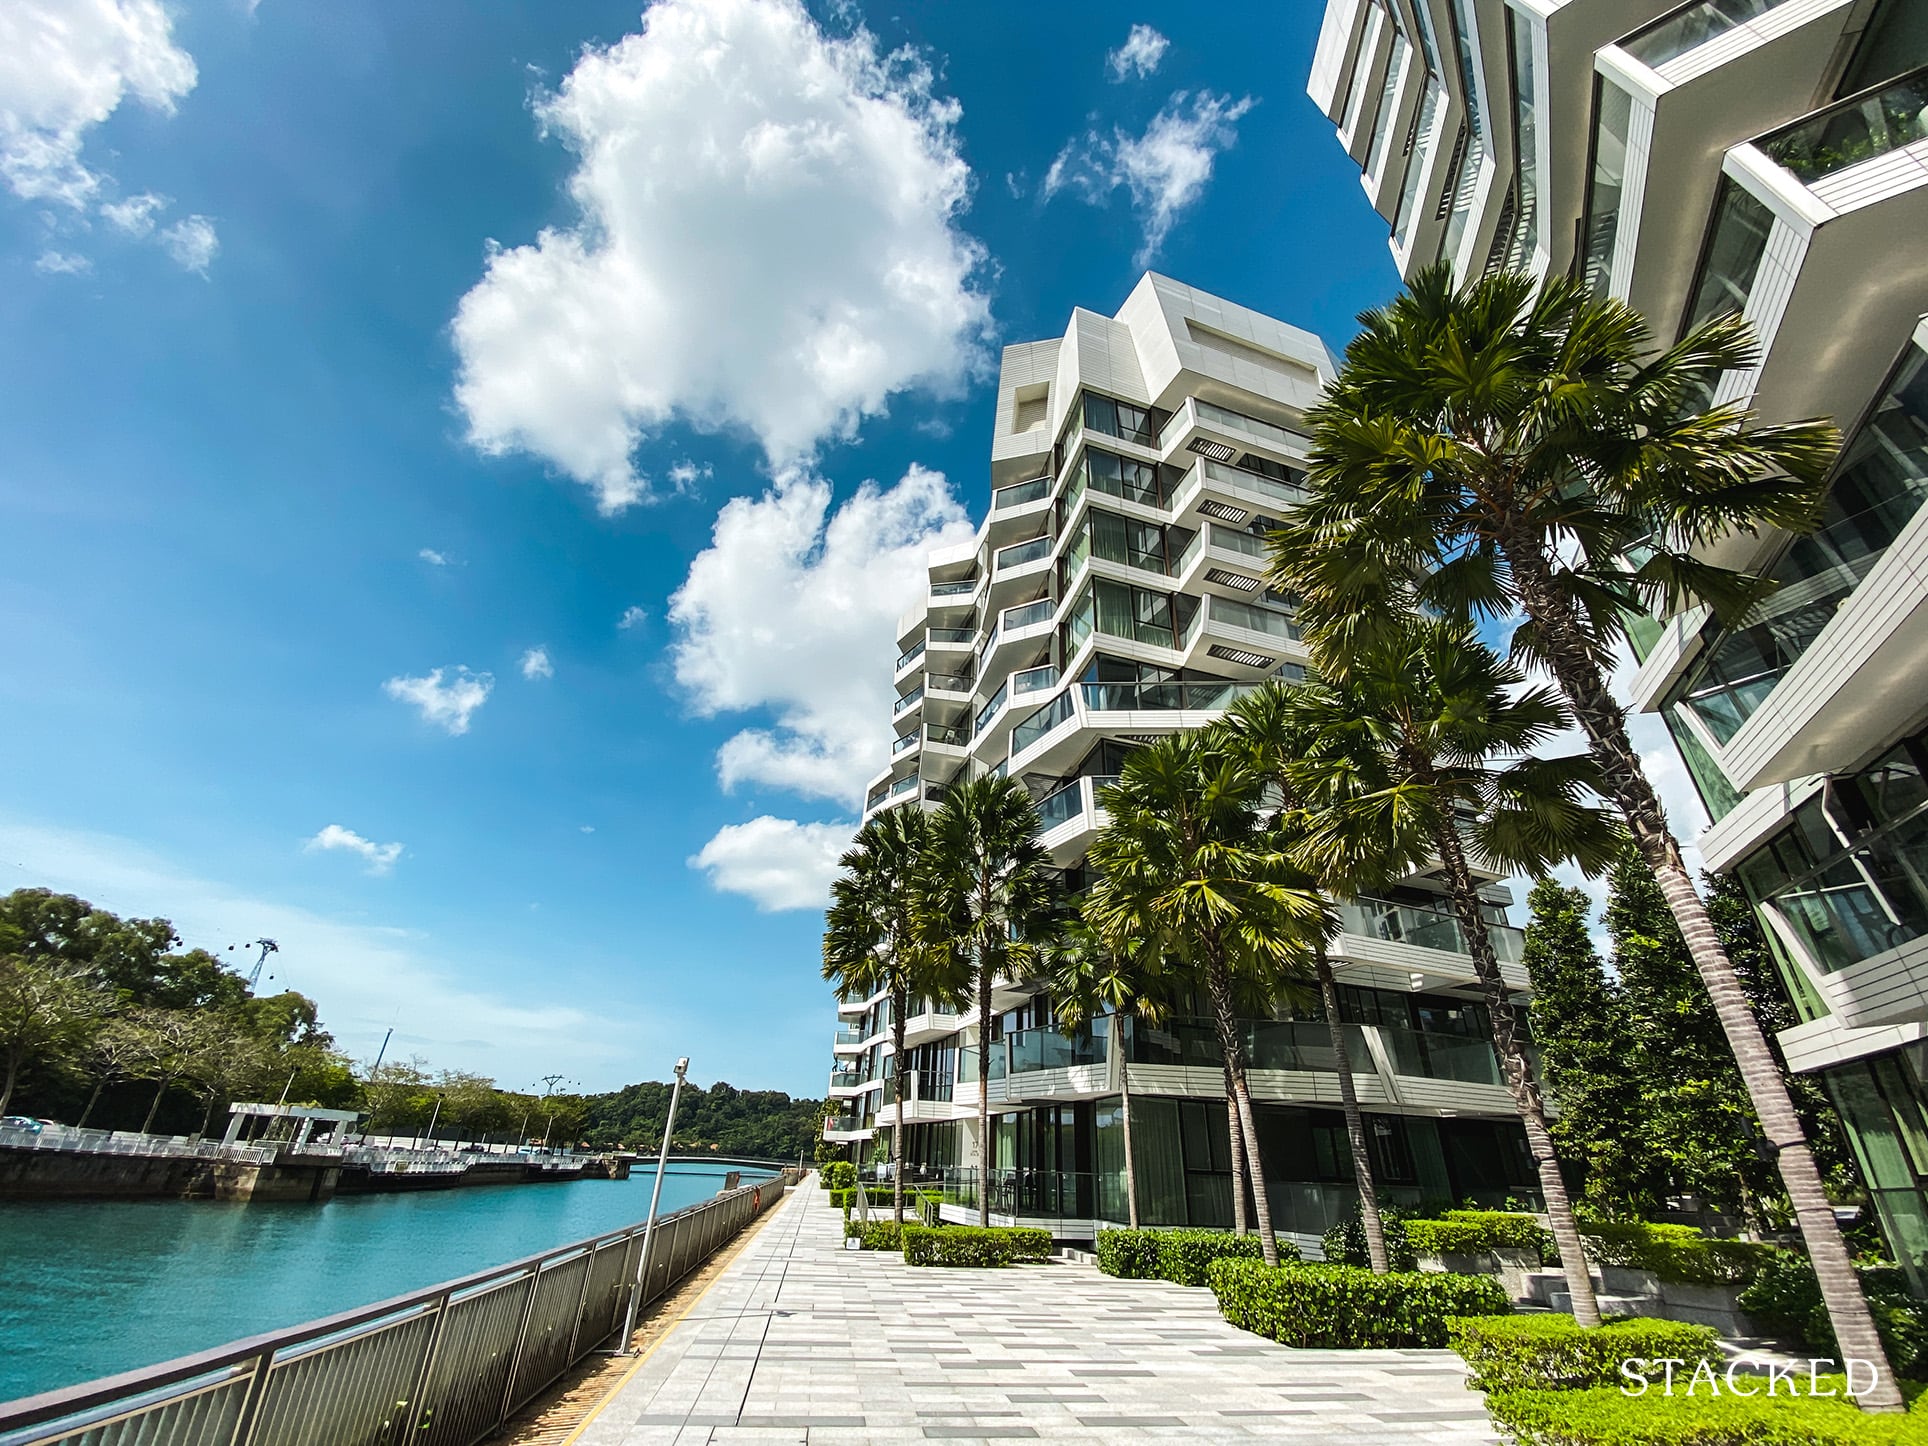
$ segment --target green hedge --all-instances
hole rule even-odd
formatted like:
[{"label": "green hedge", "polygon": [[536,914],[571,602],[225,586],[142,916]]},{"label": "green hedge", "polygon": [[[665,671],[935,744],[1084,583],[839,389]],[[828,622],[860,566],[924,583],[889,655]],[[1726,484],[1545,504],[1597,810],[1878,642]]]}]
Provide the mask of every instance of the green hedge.
[{"label": "green hedge", "polygon": [[841,1208],[847,1219],[854,1205],[855,1195],[855,1189],[832,1189],[827,1192],[830,1205],[834,1208]]},{"label": "green hedge", "polygon": [[[1776,1251],[1763,1262],[1749,1286],[1739,1296],[1739,1307],[1771,1334],[1803,1342],[1815,1355],[1839,1356],[1838,1348],[1812,1267],[1804,1256],[1791,1251]],[[1892,1366],[1898,1376],[1918,1379],[1928,1374],[1928,1307],[1909,1293],[1905,1274],[1896,1267],[1866,1267],[1859,1270],[1866,1299]]]},{"label": "green hedge", "polygon": [[1631,1359],[1653,1360],[1674,1357],[1685,1364],[1675,1369],[1690,1377],[1697,1364],[1704,1360],[1718,1373],[1726,1367],[1717,1332],[1709,1327],[1655,1319],[1625,1319],[1586,1329],[1565,1313],[1455,1318],[1447,1322],[1448,1343],[1471,1367],[1471,1386],[1484,1391],[1525,1390],[1571,1390],[1622,1383],[1621,1362]]},{"label": "green hedge", "polygon": [[[1369,1261],[1363,1223],[1358,1204],[1354,1200],[1349,1217],[1321,1233],[1322,1252],[1326,1263],[1366,1267]],[[1395,1271],[1411,1272],[1417,1270],[1417,1255],[1406,1234],[1407,1213],[1382,1197],[1379,1207],[1391,1268]]]},{"label": "green hedge", "polygon": [[1511,1308],[1505,1289],[1492,1277],[1431,1272],[1375,1275],[1365,1268],[1327,1265],[1290,1265],[1270,1268],[1249,1260],[1217,1260],[1208,1269],[1208,1279],[1225,1318],[1235,1325],[1291,1346],[1314,1348],[1440,1347],[1446,1343],[1449,1317],[1507,1314]]},{"label": "green hedge", "polygon": [[845,1220],[844,1237],[858,1239],[863,1250],[897,1251],[902,1247],[900,1228],[894,1219],[874,1219],[868,1222]]},{"label": "green hedge", "polygon": [[1663,1280],[1700,1285],[1738,1284],[1751,1281],[1763,1264],[1776,1253],[1777,1247],[1755,1242],[1708,1238],[1690,1226],[1631,1222],[1595,1222],[1581,1225],[1583,1247],[1591,1259],[1600,1264],[1646,1270]]},{"label": "green hedge", "polygon": [[[1162,1278],[1184,1286],[1205,1285],[1207,1268],[1216,1258],[1262,1259],[1262,1247],[1257,1235],[1202,1229],[1135,1230],[1108,1230],[1100,1233],[1097,1242],[1099,1268],[1106,1273],[1125,1278]],[[1277,1244],[1281,1262],[1300,1260],[1298,1246],[1283,1240]]]},{"label": "green hedge", "polygon": [[857,1181],[856,1165],[847,1160],[838,1160],[826,1163],[819,1172],[819,1188],[831,1191],[852,1189]]},{"label": "green hedge", "polygon": [[1049,1260],[1053,1243],[1048,1230],[1004,1227],[945,1226],[936,1228],[906,1224],[901,1233],[905,1261],[914,1266],[999,1266],[1019,1262]]},{"label": "green hedge", "polygon": [[[1928,1422],[1919,1397],[1908,1415],[1865,1414],[1848,1398],[1737,1396],[1683,1395],[1677,1384],[1674,1396],[1626,1396],[1616,1385],[1575,1391],[1508,1391],[1487,1396],[1489,1414],[1522,1446],[1890,1446],[1928,1441]],[[1821,1389],[1843,1390],[1844,1377],[1821,1377]]]},{"label": "green hedge", "polygon": [[1403,1222],[1406,1239],[1415,1253],[1433,1255],[1458,1254],[1482,1254],[1501,1249],[1522,1250],[1540,1262],[1557,1253],[1545,1228],[1530,1214],[1497,1211],[1448,1210],[1439,1219],[1416,1219]]}]

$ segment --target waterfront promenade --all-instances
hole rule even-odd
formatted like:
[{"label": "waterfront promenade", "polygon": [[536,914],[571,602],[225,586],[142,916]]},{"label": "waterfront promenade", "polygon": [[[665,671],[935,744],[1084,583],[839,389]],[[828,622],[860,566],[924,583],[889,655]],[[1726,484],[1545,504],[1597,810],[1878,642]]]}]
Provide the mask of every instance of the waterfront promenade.
[{"label": "waterfront promenade", "polygon": [[1006,1441],[1415,1442],[1446,1446],[1496,1441],[1478,1395],[1465,1387],[1459,1358],[1448,1351],[1298,1351],[1263,1340],[1225,1324],[1209,1291],[1154,1281],[1122,1281],[1073,1263],[974,1270],[907,1267],[898,1255],[841,1250],[841,1215],[807,1179],[574,1437],[579,1446],[686,1446],[713,1442],[866,1443]]}]

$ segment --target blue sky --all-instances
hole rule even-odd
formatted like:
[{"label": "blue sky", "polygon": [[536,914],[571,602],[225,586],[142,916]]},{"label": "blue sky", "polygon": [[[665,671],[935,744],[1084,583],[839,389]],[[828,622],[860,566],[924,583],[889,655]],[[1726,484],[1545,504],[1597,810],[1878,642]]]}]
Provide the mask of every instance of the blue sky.
[{"label": "blue sky", "polygon": [[655,1076],[686,1052],[698,1079],[820,1093],[831,1021],[817,967],[822,881],[883,747],[893,625],[924,546],[982,514],[997,346],[1062,332],[1072,306],[1112,311],[1149,265],[1344,343],[1354,314],[1395,288],[1382,225],[1303,89],[1319,6],[906,4],[806,12],[772,0],[486,5],[290,0],[14,0],[0,26],[0,889],[46,883],[123,912],[168,914],[199,945],[278,937],[277,981],[315,995],[345,1048],[365,1059],[393,1024],[397,1051],[523,1085],[555,1069],[593,1089]]}]

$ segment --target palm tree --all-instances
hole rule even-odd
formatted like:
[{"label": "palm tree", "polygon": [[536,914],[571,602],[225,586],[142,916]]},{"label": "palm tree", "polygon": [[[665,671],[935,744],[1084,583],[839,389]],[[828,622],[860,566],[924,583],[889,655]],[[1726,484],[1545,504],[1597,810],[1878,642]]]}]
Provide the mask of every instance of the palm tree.
[{"label": "palm tree", "polygon": [[1171,979],[1162,972],[1157,954],[1135,937],[1110,942],[1082,914],[1067,922],[1046,952],[1041,973],[1060,1024],[1067,1033],[1088,1029],[1098,1020],[1104,1020],[1118,1069],[1128,1225],[1136,1230],[1140,1224],[1135,1172],[1128,1062],[1124,1050],[1124,1021],[1129,1017],[1156,1024],[1172,1010]]},{"label": "palm tree", "polygon": [[1331,662],[1341,667],[1357,642],[1413,600],[1460,615],[1519,615],[1514,651],[1549,672],[1568,701],[1636,848],[1661,887],[1715,1008],[1778,1166],[1843,1352],[1876,1363],[1878,1380],[1863,1406],[1893,1412],[1904,1407],[1786,1084],[1700,897],[1606,680],[1630,616],[1702,602],[1730,621],[1761,595],[1762,579],[1696,558],[1694,549],[1737,530],[1808,530],[1816,519],[1839,434],[1823,421],[1756,427],[1740,405],[1697,410],[1724,371],[1751,366],[1757,353],[1748,325],[1736,314],[1713,319],[1662,348],[1638,312],[1562,278],[1537,288],[1531,277],[1502,273],[1456,288],[1445,266],[1424,271],[1392,306],[1366,314],[1337,379],[1313,415],[1312,498],[1275,538],[1273,580],[1302,598],[1302,620]]},{"label": "palm tree", "polygon": [[958,983],[947,952],[930,946],[920,925],[921,885],[930,837],[929,816],[915,807],[901,807],[877,816],[861,829],[852,846],[838,861],[843,874],[833,882],[823,942],[823,977],[849,995],[887,994],[890,1013],[896,1116],[891,1133],[894,1219],[901,1225],[903,1218],[904,1099],[907,1086],[906,1022],[912,996],[923,995],[948,1001],[957,993]]},{"label": "palm tree", "polygon": [[919,912],[925,937],[974,977],[976,1008],[978,1097],[978,1205],[980,1225],[989,1224],[992,1150],[988,1078],[995,981],[1032,965],[1040,941],[1049,935],[1055,879],[1048,855],[1036,841],[1037,817],[1030,795],[1021,784],[1004,776],[986,775],[952,786],[932,818],[930,846],[922,886],[929,906]]},{"label": "palm tree", "polygon": [[[1254,765],[1281,790],[1274,828],[1304,831],[1303,806],[1289,773],[1289,764],[1314,749],[1319,740],[1295,707],[1300,691],[1273,682],[1237,700],[1221,725],[1249,751]],[[1323,937],[1314,944],[1312,955],[1323,1010],[1328,1026],[1352,1160],[1369,1265],[1373,1273],[1388,1274],[1390,1265],[1363,1116],[1359,1106],[1348,1045],[1340,1017],[1338,991]],[[1382,874],[1342,878],[1330,873],[1317,881],[1327,894],[1351,895],[1381,882]]]},{"label": "palm tree", "polygon": [[1284,764],[1289,786],[1306,804],[1298,853],[1318,874],[1349,879],[1402,873],[1437,862],[1444,872],[1457,921],[1485,1002],[1501,1067],[1537,1166],[1553,1235],[1559,1247],[1576,1319],[1589,1326],[1600,1319],[1566,1185],[1546,1122],[1544,1099],[1518,1034],[1518,1025],[1487,926],[1471,863],[1500,871],[1539,874],[1570,858],[1592,875],[1611,865],[1622,836],[1605,813],[1588,802],[1595,771],[1587,757],[1545,760],[1526,756],[1569,721],[1552,689],[1524,687],[1524,675],[1480,643],[1464,623],[1412,615],[1356,654],[1344,679],[1301,686],[1292,707],[1312,744]]},{"label": "palm tree", "polygon": [[1259,812],[1266,779],[1243,754],[1209,733],[1167,736],[1131,752],[1117,781],[1099,794],[1109,821],[1086,855],[1096,873],[1085,914],[1109,942],[1135,938],[1201,985],[1209,1000],[1227,1075],[1235,1199],[1243,1200],[1239,1174],[1248,1174],[1264,1260],[1277,1264],[1277,1249],[1247,1076],[1244,1034],[1239,1022],[1241,980],[1272,998],[1301,970],[1312,941],[1330,928],[1326,905],[1263,828]]}]

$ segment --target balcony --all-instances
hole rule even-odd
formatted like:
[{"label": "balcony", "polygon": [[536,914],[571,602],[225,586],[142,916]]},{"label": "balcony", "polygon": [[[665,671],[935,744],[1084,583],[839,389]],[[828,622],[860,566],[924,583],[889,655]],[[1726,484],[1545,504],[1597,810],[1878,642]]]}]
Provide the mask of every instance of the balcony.
[{"label": "balcony", "polygon": [[900,716],[921,703],[924,697],[925,685],[919,685],[909,693],[900,697],[893,706],[893,717]]},{"label": "balcony", "polygon": [[962,752],[968,748],[971,736],[968,728],[927,724],[924,730],[926,746]]},{"label": "balcony", "polygon": [[929,588],[929,597],[934,600],[945,600],[955,607],[957,599],[967,599],[972,596],[980,585],[981,579],[972,578],[956,581],[932,583]]},{"label": "balcony", "polygon": [[[1336,905],[1342,929],[1346,934],[1465,956],[1467,952],[1465,937],[1457,918],[1451,912],[1372,898],[1363,898]],[[1510,926],[1489,922],[1486,927],[1497,961],[1509,965],[1518,965],[1523,957],[1523,933]]]},{"label": "balcony", "polygon": [[[989,1208],[993,1215],[1008,1220],[1053,1220],[1125,1219],[1123,1178],[1084,1172],[998,1168],[989,1175]],[[944,1206],[956,1212],[955,1218],[961,1221],[978,1208],[979,1198],[976,1168],[954,1167],[943,1170],[941,1185]]]},{"label": "balcony", "polygon": [[907,668],[923,656],[926,649],[926,641],[920,637],[918,642],[899,656],[896,661],[895,671],[900,674]]},{"label": "balcony", "polygon": [[919,746],[922,741],[922,733],[916,731],[897,738],[892,742],[891,753],[893,760]]},{"label": "balcony", "polygon": [[840,1056],[846,1056],[860,1053],[864,1047],[865,1036],[860,1026],[840,1026],[833,1035],[833,1053]]},{"label": "balcony", "polygon": [[1047,535],[1001,549],[995,554],[994,575],[1000,575],[1014,569],[1048,558],[1052,549],[1053,539]]},{"label": "balcony", "polygon": [[1042,499],[1048,496],[1053,479],[1047,476],[1017,483],[996,489],[992,494],[991,511],[995,513],[1022,506]]},{"label": "balcony", "polygon": [[1049,598],[1042,598],[1032,602],[1008,608],[1000,615],[998,627],[1001,633],[1051,621],[1055,608],[1055,602]]},{"label": "balcony", "polygon": [[1876,90],[1850,97],[1757,140],[1755,146],[1810,187],[1852,167],[1928,139],[1928,68],[1910,73]]},{"label": "balcony", "polygon": [[932,701],[967,702],[975,685],[972,677],[968,674],[951,674],[929,673],[923,686],[928,693],[936,695]]},{"label": "balcony", "polygon": [[969,627],[932,627],[927,630],[927,643],[933,647],[959,648],[970,649],[978,639],[976,629]]}]

